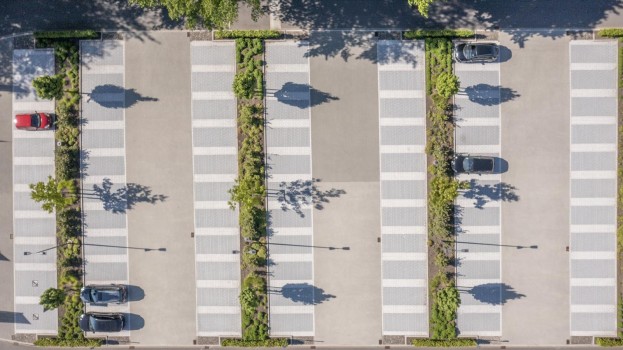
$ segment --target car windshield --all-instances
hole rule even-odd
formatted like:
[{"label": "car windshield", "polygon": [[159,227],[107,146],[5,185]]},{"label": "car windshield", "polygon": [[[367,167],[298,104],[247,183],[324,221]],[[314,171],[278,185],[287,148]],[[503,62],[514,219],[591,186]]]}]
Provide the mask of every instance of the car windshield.
[{"label": "car windshield", "polygon": [[463,50],[463,54],[467,60],[472,59],[474,56],[475,45],[465,45]]},{"label": "car windshield", "polygon": [[40,118],[38,114],[31,114],[31,126],[34,127],[39,128],[40,126]]},{"label": "car windshield", "polygon": [[468,172],[472,172],[473,170],[474,165],[474,161],[472,158],[468,157],[465,157],[463,161],[463,165],[464,171]]},{"label": "car windshield", "polygon": [[91,290],[91,299],[96,303],[101,302],[116,301],[118,298],[118,294],[116,291],[112,290],[98,290],[94,288],[94,289]]}]

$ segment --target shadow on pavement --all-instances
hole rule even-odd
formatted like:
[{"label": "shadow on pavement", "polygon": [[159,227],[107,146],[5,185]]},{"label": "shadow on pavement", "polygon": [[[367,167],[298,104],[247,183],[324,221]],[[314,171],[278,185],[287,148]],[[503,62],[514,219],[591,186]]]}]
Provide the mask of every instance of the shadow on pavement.
[{"label": "shadow on pavement", "polygon": [[275,294],[282,294],[283,297],[291,300],[297,303],[301,303],[304,305],[316,305],[332,299],[337,297],[336,296],[325,293],[323,289],[317,287],[306,283],[291,283],[285,285],[281,288],[269,292]]},{"label": "shadow on pavement", "polygon": [[[147,102],[158,101],[158,98],[150,97],[145,97],[136,92],[135,89],[126,89],[122,87],[110,84],[96,86],[92,91],[83,93],[88,96],[87,102],[93,101],[105,108],[127,108],[132,106],[138,102]],[[123,94],[125,100],[120,100],[118,96]],[[117,97],[113,96],[117,94]]]},{"label": "shadow on pavement", "polygon": [[135,330],[138,330],[144,328],[145,324],[144,320],[140,315],[132,313],[124,313],[125,319],[125,324],[123,328],[123,330],[131,331]]},{"label": "shadow on pavement", "polygon": [[153,194],[150,187],[134,183],[120,184],[113,184],[109,178],[105,178],[101,186],[94,183],[91,189],[84,189],[82,194],[84,198],[91,199],[97,199],[101,201],[105,210],[115,213],[125,213],[128,209],[133,209],[136,204],[141,203],[155,204],[158,202],[163,202],[167,199],[167,195],[157,194]]},{"label": "shadow on pavement", "polygon": [[512,202],[519,201],[520,197],[515,192],[516,188],[508,183],[502,182],[493,185],[489,184],[483,184],[472,178],[469,183],[471,187],[463,192],[464,197],[475,200],[474,205],[477,209],[482,209],[486,203],[494,201],[499,201]]},{"label": "shadow on pavement", "polygon": [[510,300],[519,299],[525,297],[526,295],[518,293],[511,287],[503,283],[488,283],[486,284],[478,285],[471,288],[465,288],[457,287],[461,293],[470,294],[475,299],[483,303],[493,305],[502,305],[506,303]]},{"label": "shadow on pavement", "polygon": [[505,102],[509,101],[521,96],[514,89],[486,84],[477,84],[465,88],[464,92],[468,97],[470,101],[481,105],[488,106],[498,105]]},{"label": "shadow on pavement", "polygon": [[322,179],[315,179],[309,180],[298,180],[290,182],[283,182],[279,183],[279,190],[268,191],[268,197],[276,197],[283,211],[291,210],[295,212],[301,217],[305,217],[304,206],[313,205],[313,209],[323,210],[325,204],[330,203],[330,198],[338,198],[347,193],[345,190],[333,188],[324,191],[319,189],[317,185]]},{"label": "shadow on pavement", "polygon": [[128,302],[132,302],[139,301],[143,300],[145,296],[145,292],[144,291],[141,287],[134,285],[129,285],[127,286],[128,290],[128,294],[127,299],[128,297]]},{"label": "shadow on pavement", "polygon": [[26,317],[20,312],[0,311],[0,323],[11,323],[26,324],[30,324],[30,323]]}]

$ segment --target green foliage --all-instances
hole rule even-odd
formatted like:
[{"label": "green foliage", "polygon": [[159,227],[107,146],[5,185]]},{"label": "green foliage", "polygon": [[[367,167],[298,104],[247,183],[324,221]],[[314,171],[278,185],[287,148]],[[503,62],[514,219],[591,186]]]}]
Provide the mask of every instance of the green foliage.
[{"label": "green foliage", "polygon": [[619,338],[610,338],[596,337],[595,340],[595,344],[598,345],[605,347],[616,347],[623,346],[623,339]]},{"label": "green foliage", "polygon": [[77,199],[75,198],[76,189],[72,180],[57,180],[48,175],[48,183],[40,182],[34,184],[30,184],[29,187],[32,190],[31,197],[34,201],[42,203],[42,208],[50,213],[55,209],[59,211],[75,203]]},{"label": "green foliage", "polygon": [[433,293],[433,303],[431,315],[431,319],[432,339],[442,340],[449,339],[456,339],[456,334],[455,323],[457,311],[460,304],[459,292],[453,284],[450,285],[438,290]]},{"label": "green foliage", "polygon": [[63,123],[59,124],[55,134],[57,140],[61,142],[63,146],[70,148],[78,148],[78,144],[79,130],[77,127]]},{"label": "green foliage", "polygon": [[473,347],[478,345],[476,339],[470,338],[458,338],[456,339],[445,339],[441,340],[433,339],[413,339],[411,344],[417,347]]},{"label": "green foliage", "polygon": [[215,39],[231,39],[246,38],[269,39],[277,39],[282,36],[281,32],[274,30],[219,30],[215,32]]},{"label": "green foliage", "polygon": [[287,338],[276,338],[261,340],[245,340],[229,338],[221,340],[221,346],[240,347],[285,347],[289,345]]},{"label": "green foliage", "polygon": [[414,39],[437,38],[470,38],[475,36],[474,31],[466,29],[448,29],[438,30],[420,29],[403,32],[403,39]]},{"label": "green foliage", "polygon": [[56,148],[55,153],[55,164],[56,178],[65,180],[74,179],[78,177],[79,173],[79,154],[80,152],[78,148],[71,148],[62,146]]},{"label": "green foliage", "polygon": [[44,347],[99,347],[103,344],[102,340],[98,339],[85,339],[87,338],[79,339],[72,339],[50,338],[40,338],[34,341],[34,345]]},{"label": "green foliage", "polygon": [[[599,36],[603,37],[614,38],[618,38],[623,37],[623,28],[605,28],[607,29],[603,29],[599,30]],[[608,338],[604,338],[602,339],[606,339]]]},{"label": "green foliage", "polygon": [[238,16],[238,6],[239,2],[243,2],[252,9],[252,17],[255,21],[262,12],[260,0],[204,0],[200,1],[192,0],[130,0],[130,4],[136,4],[142,7],[164,7],[166,8],[170,18],[174,20],[185,19],[187,27],[194,28],[199,26],[211,29],[214,28],[224,28],[228,26],[236,20]]},{"label": "green foliage", "polygon": [[100,37],[99,33],[93,30],[65,30],[63,31],[37,31],[33,34],[36,39],[57,39],[61,38],[82,39],[95,39]]},{"label": "green foliage", "polygon": [[233,90],[236,97],[240,99],[251,99],[255,92],[255,88],[256,84],[255,77],[252,71],[245,71],[235,75],[233,85]]},{"label": "green foliage", "polygon": [[66,294],[62,289],[52,288],[47,288],[40,297],[40,301],[39,304],[43,306],[45,311],[51,310],[59,307],[65,300]]},{"label": "green foliage", "polygon": [[416,6],[420,14],[425,17],[428,18],[428,13],[430,5],[434,3],[434,2],[438,0],[408,0],[409,5],[412,6]]},{"label": "green foliage", "polygon": [[60,73],[56,75],[46,76],[42,76],[34,78],[32,83],[38,97],[49,100],[56,99],[60,99],[63,95],[63,77]]},{"label": "green foliage", "polygon": [[439,95],[447,100],[449,98],[453,95],[457,93],[459,89],[459,80],[457,76],[451,73],[447,72],[443,72],[438,76],[436,86],[436,90]]},{"label": "green foliage", "polygon": [[436,252],[434,261],[436,266],[440,268],[443,268],[450,264],[450,260],[446,254],[441,250],[440,249]]}]

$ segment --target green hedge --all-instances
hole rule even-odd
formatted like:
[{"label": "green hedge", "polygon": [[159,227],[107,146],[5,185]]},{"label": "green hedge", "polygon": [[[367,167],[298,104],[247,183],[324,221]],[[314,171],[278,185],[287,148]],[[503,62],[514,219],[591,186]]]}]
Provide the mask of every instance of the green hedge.
[{"label": "green hedge", "polygon": [[251,341],[247,341],[240,339],[227,338],[222,340],[221,343],[222,346],[248,347],[284,347],[289,344],[287,338],[275,338],[263,340]]},{"label": "green hedge", "polygon": [[619,338],[601,338],[597,337],[599,338],[595,338],[595,344],[606,347],[610,347],[623,346],[623,339]]},{"label": "green hedge", "polygon": [[412,339],[412,345],[419,347],[472,347],[477,346],[476,340],[471,338],[459,338],[455,339],[436,340],[432,339]]},{"label": "green hedge", "polygon": [[268,39],[276,39],[282,36],[281,32],[274,30],[234,30],[228,31],[220,30],[215,32],[215,39],[230,39],[245,38]]},{"label": "green hedge", "polygon": [[436,38],[469,38],[474,37],[475,33],[471,30],[463,29],[454,30],[450,29],[438,30],[433,30],[417,29],[403,32],[403,39],[413,39]]},{"label": "green hedge", "polygon": [[610,28],[606,29],[602,29],[598,32],[601,37],[607,37],[614,38],[623,37],[623,28]]},{"label": "green hedge", "polygon": [[68,347],[98,347],[102,345],[102,341],[99,339],[71,339],[49,338],[40,338],[35,341],[34,345],[38,346],[47,347],[51,346]]},{"label": "green hedge", "polygon": [[93,30],[67,30],[63,31],[40,31],[34,32],[34,37],[37,39],[58,39],[65,38],[86,39],[92,39],[99,38],[100,34]]}]

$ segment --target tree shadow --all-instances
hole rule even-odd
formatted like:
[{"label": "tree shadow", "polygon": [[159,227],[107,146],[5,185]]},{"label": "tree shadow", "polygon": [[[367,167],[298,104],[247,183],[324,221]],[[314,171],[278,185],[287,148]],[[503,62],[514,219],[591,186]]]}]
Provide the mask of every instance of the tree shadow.
[{"label": "tree shadow", "polygon": [[519,201],[520,197],[515,193],[516,187],[504,182],[499,182],[501,183],[493,185],[487,184],[482,184],[475,179],[469,181],[470,187],[462,193],[463,197],[474,200],[474,208],[483,209],[486,203],[494,201],[501,201],[510,202]]},{"label": "tree shadow", "polygon": [[279,102],[303,109],[329,102],[333,100],[339,100],[339,98],[330,94],[313,88],[309,85],[290,82],[286,82],[282,87],[282,88],[273,92],[267,89],[267,96],[274,96]]},{"label": "tree shadow", "polygon": [[[15,51],[13,57],[10,57],[12,63],[8,63],[9,71],[4,72],[1,84],[6,91],[12,91],[13,95],[16,100],[22,100],[26,99],[30,100],[38,98],[32,86],[32,82],[36,77],[48,74],[54,74],[54,54],[51,53],[48,55],[41,54],[43,50],[31,50],[29,51],[19,51],[19,59],[14,59],[18,51]],[[19,79],[13,80],[12,78],[14,74]],[[3,60],[9,58],[2,57]],[[11,49],[7,52],[13,52]],[[45,68],[48,68],[47,73]],[[7,78],[9,75],[11,78]]]},{"label": "tree shadow", "polygon": [[115,186],[109,178],[104,178],[101,186],[94,184],[91,190],[84,190],[82,194],[84,198],[93,199],[98,199],[102,202],[104,210],[110,211],[114,213],[126,213],[126,210],[133,209],[136,204],[141,203],[145,203],[154,204],[158,202],[162,202],[166,200],[168,196],[160,194],[152,195],[152,191],[150,187],[134,183],[130,183],[120,186]]},{"label": "tree shadow", "polygon": [[481,105],[488,106],[498,105],[505,102],[509,101],[521,96],[514,90],[510,88],[488,85],[490,84],[477,84],[464,88],[463,93],[467,95],[470,101]]},{"label": "tree shadow", "polygon": [[297,213],[300,217],[304,217],[303,207],[310,206],[318,210],[323,210],[325,204],[330,203],[330,199],[339,197],[347,193],[345,190],[332,188],[325,191],[318,189],[317,184],[322,180],[314,178],[311,180],[298,180],[290,182],[280,182],[278,190],[269,192],[268,197],[276,197],[283,211],[291,210]]},{"label": "tree shadow", "polygon": [[132,106],[138,102],[147,102],[158,101],[158,98],[150,97],[145,97],[136,92],[135,89],[126,89],[122,87],[110,84],[96,86],[91,92],[84,92],[88,97],[87,103],[92,100],[103,107],[108,108],[127,108]]},{"label": "tree shadow", "polygon": [[280,294],[285,298],[289,299],[296,303],[300,303],[304,305],[317,305],[334,298],[336,298],[336,296],[330,294],[326,294],[323,289],[306,283],[289,283],[280,288],[273,289],[268,293]]},{"label": "tree shadow", "polygon": [[26,324],[30,324],[30,321],[26,318],[22,312],[21,312],[0,311],[0,323],[7,323]]},{"label": "tree shadow", "polygon": [[508,302],[509,300],[520,299],[526,296],[526,295],[518,293],[509,285],[502,283],[488,283],[486,284],[478,285],[471,288],[465,288],[457,287],[461,293],[466,293],[472,295],[473,298],[483,303],[493,305],[502,305]]}]

